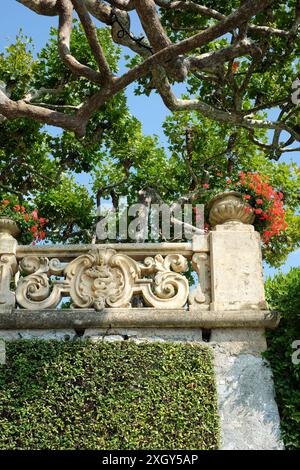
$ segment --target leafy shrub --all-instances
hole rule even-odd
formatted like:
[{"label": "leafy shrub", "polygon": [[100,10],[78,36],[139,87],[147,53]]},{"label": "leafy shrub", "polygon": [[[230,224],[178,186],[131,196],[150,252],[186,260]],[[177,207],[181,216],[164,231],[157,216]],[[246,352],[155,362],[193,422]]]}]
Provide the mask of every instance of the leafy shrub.
[{"label": "leafy shrub", "polygon": [[276,394],[281,420],[282,435],[287,449],[300,449],[300,365],[293,364],[292,359],[292,354],[296,352],[292,345],[294,341],[300,340],[300,268],[294,268],[286,275],[281,274],[277,275],[272,279],[268,279],[266,283],[267,298],[270,305],[273,309],[277,309],[281,311],[283,317],[279,327],[275,331],[267,333],[268,343],[268,349],[266,356],[272,367],[274,377]]},{"label": "leafy shrub", "polygon": [[163,343],[144,344],[140,345],[125,341],[111,344],[105,343],[41,341],[20,341],[7,344],[8,363],[0,371],[0,449],[118,449],[216,449],[218,445],[218,420],[216,396],[211,353],[208,348],[198,346]]}]

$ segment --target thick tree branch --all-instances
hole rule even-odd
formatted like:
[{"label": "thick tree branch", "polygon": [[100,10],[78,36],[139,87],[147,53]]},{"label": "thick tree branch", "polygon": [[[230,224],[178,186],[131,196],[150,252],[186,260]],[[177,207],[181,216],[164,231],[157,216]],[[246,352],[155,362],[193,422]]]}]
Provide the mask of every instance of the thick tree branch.
[{"label": "thick tree branch", "polygon": [[261,51],[257,47],[257,46],[248,40],[244,40],[239,43],[231,46],[230,46],[219,51],[207,53],[197,57],[193,56],[187,59],[186,63],[188,63],[189,70],[193,71],[196,70],[209,70],[214,69],[219,66],[238,57],[243,56],[248,54],[253,55],[261,54]]},{"label": "thick tree branch", "polygon": [[57,4],[57,0],[17,0],[17,2],[18,2],[29,8],[38,14],[48,16],[56,16],[58,13]]},{"label": "thick tree branch", "polygon": [[146,33],[150,43],[154,50],[154,51],[158,51],[162,49],[171,45],[171,41],[167,35],[161,23],[156,9],[155,2],[152,0],[134,0],[134,4],[144,30]]},{"label": "thick tree branch", "polygon": [[100,73],[94,70],[89,67],[82,64],[75,59],[70,52],[70,39],[72,28],[72,15],[73,9],[70,0],[58,0],[59,12],[59,23],[58,40],[59,52],[62,60],[66,66],[70,69],[72,73],[78,76],[82,76],[86,78],[92,82],[100,84],[102,83],[102,77]]},{"label": "thick tree branch", "polygon": [[118,9],[126,11],[130,11],[134,9],[135,7],[135,1],[133,0],[107,0],[107,4],[108,3],[112,6]]},{"label": "thick tree branch", "polygon": [[92,52],[94,56],[99,67],[102,78],[101,81],[103,83],[111,81],[112,74],[110,68],[103,51],[98,39],[97,34],[96,28],[91,19],[89,15],[86,7],[84,3],[79,0],[72,0],[72,2],[83,26]]},{"label": "thick tree branch", "polygon": [[8,119],[13,119],[23,117],[30,118],[39,122],[63,128],[64,129],[77,132],[81,127],[80,121],[76,117],[30,104],[29,104],[22,100],[16,101],[11,100],[0,90],[0,113]]}]

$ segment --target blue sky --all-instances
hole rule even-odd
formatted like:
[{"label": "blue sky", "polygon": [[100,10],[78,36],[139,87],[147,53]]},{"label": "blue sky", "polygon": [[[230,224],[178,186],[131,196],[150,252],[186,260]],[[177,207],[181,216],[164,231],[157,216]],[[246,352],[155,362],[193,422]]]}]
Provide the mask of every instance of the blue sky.
[{"label": "blue sky", "polygon": [[[57,26],[57,18],[46,17],[37,15],[14,0],[5,1],[1,6],[0,29],[0,51],[12,41],[18,33],[21,27],[24,34],[31,36],[36,47],[37,51],[44,45],[48,38],[48,34],[50,26]],[[144,134],[155,134],[159,136],[162,144],[167,144],[165,137],[162,131],[162,124],[169,112],[163,104],[159,96],[152,94],[150,98],[143,96],[136,97],[133,92],[134,86],[132,85],[126,90],[129,108],[133,114],[142,122]],[[300,249],[289,256],[288,261],[281,270],[286,273],[291,266],[300,266]],[[293,153],[283,157],[287,162],[289,158],[299,159],[299,154]],[[133,18],[133,27],[137,35],[140,31],[137,22]],[[278,270],[266,268],[264,274],[269,275],[273,274]],[[80,179],[82,183],[88,184],[88,176],[82,175]],[[177,91],[181,91],[179,86]]]}]

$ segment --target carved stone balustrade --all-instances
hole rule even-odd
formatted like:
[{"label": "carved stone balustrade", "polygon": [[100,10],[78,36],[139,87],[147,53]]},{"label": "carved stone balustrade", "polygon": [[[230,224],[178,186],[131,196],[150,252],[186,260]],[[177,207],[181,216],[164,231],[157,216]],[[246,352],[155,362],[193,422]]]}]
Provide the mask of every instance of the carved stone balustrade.
[{"label": "carved stone balustrade", "polygon": [[[189,284],[183,273],[187,270],[188,264],[187,258],[180,254],[175,254],[148,256],[141,262],[135,260],[126,254],[118,252],[115,249],[97,246],[67,263],[63,263],[57,258],[50,259],[44,256],[28,255],[23,258],[20,263],[20,269],[23,276],[16,287],[16,297],[18,305],[23,308],[38,310],[43,309],[56,308],[64,296],[70,297],[72,306],[76,308],[93,308],[98,311],[106,307],[117,308],[131,308],[134,295],[141,295],[146,306],[158,308],[182,308],[186,305],[189,293]],[[58,277],[62,279],[52,279],[52,276]]]},{"label": "carved stone balustrade", "polygon": [[179,243],[163,243],[72,245],[17,246],[15,226],[0,218],[0,329],[94,328],[111,327],[212,328],[255,328],[276,327],[279,317],[273,312],[269,312],[265,300],[263,283],[260,238],[250,223],[254,218],[239,218],[241,203],[237,194],[231,194],[223,199],[219,197],[211,202],[211,218],[216,225],[209,234],[195,236],[191,242]]}]

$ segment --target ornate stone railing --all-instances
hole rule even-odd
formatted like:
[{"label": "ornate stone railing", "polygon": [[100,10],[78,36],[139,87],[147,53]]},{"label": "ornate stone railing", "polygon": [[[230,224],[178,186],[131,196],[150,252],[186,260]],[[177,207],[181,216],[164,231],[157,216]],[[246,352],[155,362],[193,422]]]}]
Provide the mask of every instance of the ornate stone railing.
[{"label": "ornate stone railing", "polygon": [[[143,244],[124,247],[116,245],[100,245],[77,247],[68,247],[68,253],[65,248],[57,247],[36,249],[29,255],[27,247],[22,247],[16,252],[20,271],[23,277],[19,281],[16,288],[16,297],[17,305],[22,308],[36,310],[56,308],[60,303],[63,297],[69,297],[74,308],[92,308],[99,311],[106,307],[113,308],[131,308],[137,299],[144,307],[172,309],[177,308],[183,308],[187,305],[189,296],[189,284],[184,274],[188,268],[188,263],[192,253],[192,246],[187,244],[176,246],[159,244],[156,246]],[[73,256],[77,251],[79,256]]]},{"label": "ornate stone railing", "polygon": [[[224,223],[224,212],[218,200],[213,212],[216,221],[221,216],[221,222],[209,234],[195,236],[191,242],[184,243],[73,245],[61,246],[18,246],[14,232],[9,225],[0,224],[0,329],[32,328],[95,327],[123,326],[130,327],[192,327],[196,328],[251,327],[256,328],[275,327],[278,322],[277,314],[268,311],[264,294],[260,240],[252,225],[228,216]],[[189,279],[196,279],[196,284],[191,286],[186,275],[189,267]],[[68,301],[69,308],[61,308],[63,300]]]}]

